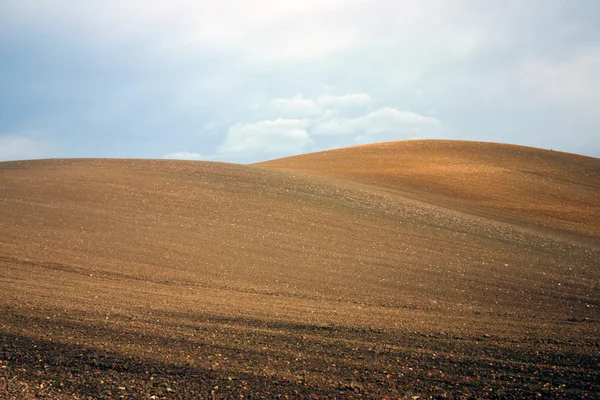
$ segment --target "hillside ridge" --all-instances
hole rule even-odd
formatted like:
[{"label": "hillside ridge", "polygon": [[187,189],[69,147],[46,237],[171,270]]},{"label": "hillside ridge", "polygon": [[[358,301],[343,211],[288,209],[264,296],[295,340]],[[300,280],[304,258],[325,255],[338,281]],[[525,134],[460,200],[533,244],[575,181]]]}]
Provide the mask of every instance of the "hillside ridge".
[{"label": "hillside ridge", "polygon": [[[294,163],[247,165],[191,161],[127,159],[68,159],[0,162],[0,392],[11,398],[115,398],[115,394],[141,398],[268,397],[308,398],[491,397],[530,397],[537,395],[580,398],[599,392],[600,279],[600,242],[593,236],[597,222],[577,219],[580,211],[594,208],[597,183],[588,177],[579,177],[573,185],[568,179],[584,166],[572,166],[549,180],[560,192],[540,197],[556,207],[547,219],[516,209],[509,220],[493,207],[494,195],[482,207],[474,196],[490,187],[477,156],[452,152],[437,170],[405,157],[409,172],[397,171],[398,143],[388,148],[390,156],[369,161],[369,153],[342,150],[343,157],[302,156]],[[462,174],[466,159],[478,183],[456,200],[448,190],[466,188],[460,180],[444,187],[434,174]],[[509,155],[504,160],[521,160],[521,167],[537,173],[532,161]],[[522,196],[540,193],[532,184],[519,186]],[[366,175],[350,167],[359,161],[368,167]],[[491,174],[511,177],[512,170],[492,169]],[[419,157],[428,152],[439,161],[439,152],[421,148]],[[546,182],[545,176],[531,175],[531,182]],[[577,212],[556,217],[569,206]],[[338,161],[348,174],[339,176]],[[556,171],[555,160],[545,170]]]},{"label": "hillside ridge", "polygon": [[370,144],[301,155],[257,163],[257,166],[344,180],[379,188],[402,195],[459,210],[471,212],[498,220],[521,223],[523,218],[530,224],[588,236],[600,239],[600,159],[574,154],[514,145],[483,142],[435,140],[411,140]]}]

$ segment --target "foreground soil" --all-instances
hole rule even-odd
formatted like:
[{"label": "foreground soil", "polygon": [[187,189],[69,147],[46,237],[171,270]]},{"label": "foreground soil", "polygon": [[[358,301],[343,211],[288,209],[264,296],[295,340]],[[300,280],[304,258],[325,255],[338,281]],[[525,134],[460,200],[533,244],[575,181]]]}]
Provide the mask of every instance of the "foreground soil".
[{"label": "foreground soil", "polygon": [[419,141],[373,145],[297,157],[251,166],[218,163],[153,160],[46,160],[0,163],[0,398],[94,399],[99,398],[435,398],[600,398],[600,160],[515,146],[462,142]]}]

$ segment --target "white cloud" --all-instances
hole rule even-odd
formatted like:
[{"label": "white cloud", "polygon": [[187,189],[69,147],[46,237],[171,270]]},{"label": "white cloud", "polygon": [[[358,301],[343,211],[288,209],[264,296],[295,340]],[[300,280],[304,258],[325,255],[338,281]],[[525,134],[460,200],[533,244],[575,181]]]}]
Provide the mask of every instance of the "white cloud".
[{"label": "white cloud", "polygon": [[322,112],[313,99],[304,98],[302,94],[299,94],[291,98],[276,98],[271,100],[271,106],[274,112],[280,117],[300,117],[314,115]]},{"label": "white cloud", "polygon": [[576,54],[573,58],[556,62],[540,59],[527,60],[520,67],[518,71],[519,83],[525,90],[529,89],[543,101],[563,103],[585,100],[600,100],[600,48],[591,48]]},{"label": "white cloud", "polygon": [[140,40],[153,44],[158,50],[187,52],[192,49],[215,49],[229,53],[241,54],[246,61],[267,62],[309,60],[372,47],[404,54],[414,62],[415,52],[421,61],[429,62],[433,53],[435,58],[461,56],[469,53],[486,41],[494,40],[497,35],[491,34],[500,6],[476,7],[470,0],[431,0],[409,1],[369,0],[309,0],[297,1],[233,0],[177,0],[129,0],[124,2],[96,0],[64,0],[60,1],[27,0],[16,2],[4,2],[0,24],[4,22],[44,29],[48,28],[74,32],[110,43]]},{"label": "white cloud", "polygon": [[213,48],[242,53],[248,60],[295,60],[312,58],[349,48],[360,41],[359,33],[349,25],[340,23],[338,16],[351,6],[365,2],[365,0],[313,0],[291,1],[239,0],[205,0],[200,2],[193,0],[129,0],[125,2],[96,0],[79,1],[75,0],[52,1],[30,0],[18,4],[14,2],[2,5],[4,17],[0,16],[0,23],[4,20],[19,24],[40,27],[59,27],[88,35],[110,43],[138,39],[152,39],[156,46],[165,50],[199,48]]},{"label": "white cloud", "polygon": [[409,111],[398,110],[394,108],[386,107],[356,118],[337,118],[321,122],[316,125],[313,131],[315,135],[348,135],[357,136],[374,135],[384,133],[396,133],[404,135],[409,134],[422,134],[429,135],[438,134],[442,130],[443,126],[439,120],[433,117],[428,117]]},{"label": "white cloud", "polygon": [[305,97],[301,93],[289,98],[275,98],[270,101],[270,112],[278,118],[295,118],[306,117],[311,118],[320,117],[320,119],[327,118],[338,113],[342,109],[346,109],[360,107],[365,107],[374,101],[368,93],[352,93],[351,94],[339,95],[336,96],[327,94],[319,96],[314,99]]},{"label": "white cloud", "polygon": [[42,158],[47,148],[47,147],[44,143],[33,140],[27,137],[5,136],[7,137],[0,137],[0,161],[31,159]]},{"label": "white cloud", "polygon": [[371,104],[373,100],[369,94],[365,93],[353,93],[355,94],[338,95],[340,96],[326,95],[320,96],[318,99],[318,103],[324,106],[359,106]]},{"label": "white cloud", "polygon": [[[291,98],[278,98],[271,100],[268,112],[280,119],[267,120],[251,123],[234,125],[229,129],[226,139],[219,149],[219,154],[275,154],[282,155],[293,154],[320,148],[323,142],[336,141],[342,145],[354,142],[367,143],[375,141],[421,137],[440,137],[444,127],[440,121],[434,117],[421,115],[414,112],[387,107],[381,108],[371,112],[367,111],[375,100],[367,93],[349,93],[351,94],[333,96],[328,94],[317,96],[315,100],[299,94]],[[304,116],[304,119],[284,119],[290,116]]]},{"label": "white cloud", "polygon": [[[341,146],[352,140],[372,140],[386,136],[419,137],[451,132],[456,137],[545,143],[547,135],[562,135],[561,143],[571,144],[574,133],[585,130],[589,143],[598,147],[600,31],[596,22],[600,3],[545,0],[488,2],[475,0],[313,0],[298,1],[234,0],[131,0],[125,1],[85,0],[40,0],[0,1],[0,23],[5,43],[22,48],[21,63],[51,64],[47,73],[35,79],[18,72],[7,79],[24,79],[13,86],[35,88],[30,97],[40,103],[31,110],[46,108],[56,95],[55,86],[82,109],[74,115],[65,103],[63,116],[45,110],[27,118],[47,122],[49,127],[73,125],[74,117],[82,121],[62,141],[74,147],[79,141],[68,140],[85,127],[98,125],[88,115],[117,107],[119,111],[100,116],[119,132],[133,131],[119,117],[127,115],[134,121],[144,120],[137,113],[149,115],[149,102],[162,109],[152,115],[159,123],[147,123],[156,141],[164,140],[165,126],[175,120],[188,130],[194,144],[201,136],[210,145],[221,139],[221,152],[244,154],[231,137],[239,137],[249,151],[262,153],[287,136],[290,148],[314,149],[309,140]],[[294,129],[308,136],[288,137],[289,127],[276,134],[265,122],[305,118],[306,124]],[[432,117],[380,106],[397,105],[405,110],[435,110],[449,127],[447,131]],[[89,100],[80,89],[80,81],[99,82],[90,86]],[[264,102],[282,94],[307,94]],[[75,74],[57,73],[70,64]],[[262,102],[262,107],[250,111],[248,104]],[[217,122],[199,131],[208,118]],[[40,37],[53,46],[38,47]],[[113,138],[104,138],[107,149]],[[5,101],[14,95],[6,90]],[[16,121],[6,126],[22,126]],[[98,75],[99,69],[111,73]],[[276,145],[284,149],[288,142]]]},{"label": "white cloud", "polygon": [[277,155],[287,155],[300,153],[307,150],[313,143],[306,129],[307,125],[307,121],[299,119],[277,119],[275,120],[266,120],[245,124],[239,123],[229,128],[224,142],[219,146],[218,150],[219,154],[230,155],[253,156],[258,154]]},{"label": "white cloud", "polygon": [[329,57],[351,50],[363,42],[358,30],[339,23],[333,18],[330,23],[323,23],[315,25],[314,21],[308,20],[300,21],[290,18],[289,25],[282,29],[286,22],[279,23],[273,28],[279,30],[275,34],[267,28],[256,32],[246,38],[245,46],[242,48],[245,59],[252,62],[265,63],[294,62],[320,59],[322,57]]},{"label": "white cloud", "polygon": [[[446,83],[445,93],[438,92],[439,97],[445,95],[448,99],[453,98],[458,106],[464,105],[470,108],[485,107],[498,110],[549,110],[556,117],[557,110],[568,111],[573,122],[582,117],[599,121],[597,111],[600,107],[600,47],[581,48],[571,56],[564,59],[530,55],[512,63],[484,71],[470,71],[454,79],[453,83],[449,78]],[[433,85],[428,88],[431,94],[440,89],[440,85]]]},{"label": "white cloud", "polygon": [[208,160],[212,158],[209,156],[203,156],[202,154],[191,152],[183,151],[179,151],[181,152],[177,152],[169,153],[163,156],[164,159],[188,160]]}]

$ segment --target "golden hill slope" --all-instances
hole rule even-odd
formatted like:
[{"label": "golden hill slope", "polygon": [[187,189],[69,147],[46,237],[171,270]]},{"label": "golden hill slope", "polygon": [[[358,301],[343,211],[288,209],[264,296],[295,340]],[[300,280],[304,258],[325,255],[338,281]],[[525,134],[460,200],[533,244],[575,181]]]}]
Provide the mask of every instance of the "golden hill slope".
[{"label": "golden hill slope", "polygon": [[346,179],[383,188],[407,196],[471,213],[517,222],[528,222],[600,238],[600,159],[571,154],[520,146],[492,143],[432,140],[416,140],[373,144],[309,154],[270,161],[257,164],[262,166]]},{"label": "golden hill slope", "polygon": [[[573,241],[571,237],[532,230],[528,223],[507,225],[479,216],[481,208],[452,210],[450,193],[442,192],[423,202],[381,189],[390,177],[373,172],[370,186],[347,180],[316,177],[270,168],[219,163],[141,160],[44,160],[0,163],[0,362],[0,391],[28,395],[114,397],[115,393],[141,397],[171,397],[260,395],[371,397],[434,394],[470,394],[503,389],[516,396],[561,387],[557,393],[581,395],[597,389],[598,294],[600,245],[593,240]],[[586,233],[595,232],[595,224],[577,220],[572,226]],[[535,377],[533,370],[547,375],[553,387]],[[444,198],[444,208],[431,203]]]}]

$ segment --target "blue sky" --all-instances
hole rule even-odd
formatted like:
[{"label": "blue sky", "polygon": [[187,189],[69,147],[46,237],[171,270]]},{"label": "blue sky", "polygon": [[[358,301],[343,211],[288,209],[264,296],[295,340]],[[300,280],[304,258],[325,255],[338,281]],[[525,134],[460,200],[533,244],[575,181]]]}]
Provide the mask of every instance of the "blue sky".
[{"label": "blue sky", "polygon": [[305,0],[301,1],[229,0],[102,0],[0,0],[0,160],[58,157],[127,157],[196,159],[245,163],[302,153],[371,142],[420,138],[461,139],[515,143],[600,157],[600,1],[526,0],[522,1],[452,0]]}]

